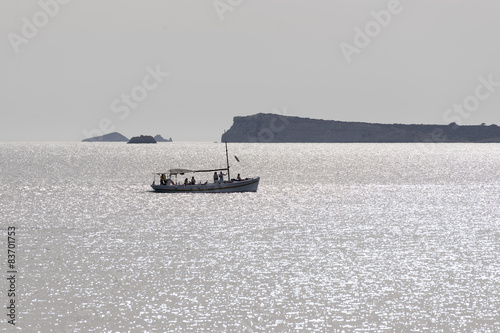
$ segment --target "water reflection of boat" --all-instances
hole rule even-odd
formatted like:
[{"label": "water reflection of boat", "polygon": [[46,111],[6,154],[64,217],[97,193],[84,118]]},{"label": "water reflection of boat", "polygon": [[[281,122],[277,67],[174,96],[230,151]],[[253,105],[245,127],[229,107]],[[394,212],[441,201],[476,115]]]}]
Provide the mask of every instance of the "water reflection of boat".
[{"label": "water reflection of boat", "polygon": [[[233,192],[256,192],[260,181],[260,177],[256,177],[240,179],[231,179],[227,145],[226,141],[226,157],[227,167],[225,168],[201,170],[181,169],[171,169],[166,172],[158,172],[154,173],[154,179],[151,187],[157,192],[182,193],[210,193]],[[195,173],[211,173],[224,172],[225,170],[229,180],[224,181],[220,179],[215,180],[212,182],[197,182],[191,183],[187,177],[185,182],[182,180],[183,176],[179,181],[178,176],[190,175],[193,174],[193,179]],[[160,180],[159,185],[156,181],[158,176]]]}]

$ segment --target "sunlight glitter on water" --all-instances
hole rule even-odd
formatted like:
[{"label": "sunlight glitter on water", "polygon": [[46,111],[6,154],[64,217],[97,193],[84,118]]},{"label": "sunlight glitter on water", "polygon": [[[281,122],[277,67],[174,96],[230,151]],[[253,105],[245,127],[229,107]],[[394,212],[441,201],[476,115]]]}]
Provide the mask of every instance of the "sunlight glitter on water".
[{"label": "sunlight glitter on water", "polygon": [[225,155],[220,144],[184,143],[131,147],[120,144],[0,144],[2,229],[13,222],[20,232],[19,258],[22,269],[19,322],[25,331],[111,332],[162,331],[337,331],[500,331],[500,214],[498,202],[500,195],[500,145],[441,144],[431,150],[420,150],[411,144],[233,144],[230,149],[242,162],[232,164],[233,172],[263,177],[258,192],[237,194],[157,194],[150,191],[151,172],[174,167],[218,167]]}]

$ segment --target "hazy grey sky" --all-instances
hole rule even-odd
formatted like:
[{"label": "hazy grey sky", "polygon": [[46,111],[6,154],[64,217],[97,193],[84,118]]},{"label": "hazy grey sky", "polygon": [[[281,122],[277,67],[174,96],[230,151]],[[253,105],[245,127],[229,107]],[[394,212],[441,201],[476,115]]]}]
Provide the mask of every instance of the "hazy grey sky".
[{"label": "hazy grey sky", "polygon": [[231,126],[233,116],[285,111],[293,115],[336,120],[393,123],[447,123],[454,121],[464,124],[500,123],[500,21],[500,2],[496,0],[463,1],[405,0],[354,1],[350,0],[104,0],[5,0],[0,3],[1,41],[0,105],[1,109],[0,141],[76,141],[100,127],[115,130],[129,137],[141,134],[160,134],[178,141],[218,141],[223,130]]}]

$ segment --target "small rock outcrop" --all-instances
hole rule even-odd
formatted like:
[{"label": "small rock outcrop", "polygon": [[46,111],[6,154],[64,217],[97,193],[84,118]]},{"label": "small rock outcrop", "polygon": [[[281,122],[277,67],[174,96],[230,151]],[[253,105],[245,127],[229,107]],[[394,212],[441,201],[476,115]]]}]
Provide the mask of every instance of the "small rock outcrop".
[{"label": "small rock outcrop", "polygon": [[82,140],[82,142],[127,142],[129,139],[121,134],[117,132],[114,132],[100,136],[89,138]]},{"label": "small rock outcrop", "polygon": [[156,141],[157,142],[172,142],[172,138],[166,139],[165,139],[160,135],[159,134],[154,137],[154,138]]},{"label": "small rock outcrop", "polygon": [[354,142],[386,143],[421,142],[500,142],[500,127],[494,125],[460,126],[454,123],[447,125],[397,124],[386,124],[336,121],[287,116],[275,114],[264,114],[260,113],[255,115],[239,117],[234,117],[234,122],[232,126],[223,136],[221,141],[234,142],[305,142],[343,143]]},{"label": "small rock outcrop", "polygon": [[155,139],[152,136],[142,135],[141,136],[133,137],[126,143],[131,144],[149,144],[153,143],[155,144],[157,143]]}]

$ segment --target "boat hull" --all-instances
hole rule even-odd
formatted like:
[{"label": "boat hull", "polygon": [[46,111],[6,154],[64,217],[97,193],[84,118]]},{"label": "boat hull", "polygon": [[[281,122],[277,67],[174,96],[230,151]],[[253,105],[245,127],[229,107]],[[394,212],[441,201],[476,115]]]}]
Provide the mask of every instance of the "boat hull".
[{"label": "boat hull", "polygon": [[173,193],[221,193],[244,192],[256,192],[258,188],[260,177],[253,178],[244,180],[220,183],[209,183],[205,185],[201,184],[191,185],[164,185],[152,184],[151,186],[156,192]]}]

